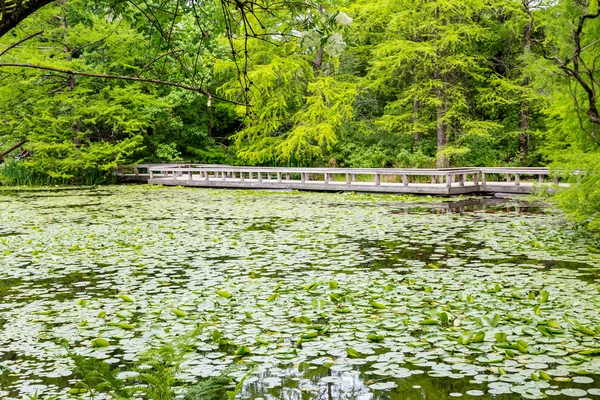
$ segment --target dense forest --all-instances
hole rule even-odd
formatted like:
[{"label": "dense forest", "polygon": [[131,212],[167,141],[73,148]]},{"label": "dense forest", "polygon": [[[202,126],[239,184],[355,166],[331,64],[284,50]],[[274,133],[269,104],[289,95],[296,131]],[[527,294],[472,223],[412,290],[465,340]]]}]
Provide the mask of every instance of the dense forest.
[{"label": "dense forest", "polygon": [[[22,143],[6,156],[2,178],[3,183],[98,183],[110,178],[116,168],[138,162],[192,162],[254,165],[372,167],[531,166],[549,165],[578,184],[557,197],[573,217],[592,228],[600,228],[600,138],[597,131],[600,127],[600,7],[597,0],[322,0],[303,2],[171,1],[57,0],[37,10],[0,38],[0,152]],[[28,155],[17,162],[14,156]]]}]

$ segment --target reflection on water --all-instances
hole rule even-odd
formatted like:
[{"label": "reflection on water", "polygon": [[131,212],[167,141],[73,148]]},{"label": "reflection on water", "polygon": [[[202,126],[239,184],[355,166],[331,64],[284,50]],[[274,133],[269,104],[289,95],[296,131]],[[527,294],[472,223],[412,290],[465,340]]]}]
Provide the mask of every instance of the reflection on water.
[{"label": "reflection on water", "polygon": [[435,214],[444,214],[448,213],[464,215],[470,213],[478,213],[476,212],[491,213],[539,214],[542,213],[545,206],[543,203],[526,201],[513,198],[509,199],[481,197],[483,198],[474,198],[463,200],[450,201],[441,203],[423,203],[407,204],[400,209],[392,210],[392,214],[399,214],[424,213],[429,212]]}]

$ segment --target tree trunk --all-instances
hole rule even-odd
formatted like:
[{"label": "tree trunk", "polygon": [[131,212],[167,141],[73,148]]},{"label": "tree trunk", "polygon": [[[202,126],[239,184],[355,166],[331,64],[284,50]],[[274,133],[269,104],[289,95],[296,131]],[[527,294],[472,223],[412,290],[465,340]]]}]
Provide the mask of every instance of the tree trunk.
[{"label": "tree trunk", "polygon": [[207,131],[208,137],[212,137],[213,126],[213,122],[212,101],[212,96],[210,90],[207,90],[208,94],[207,105],[207,112],[208,116]]},{"label": "tree trunk", "polygon": [[[519,157],[521,166],[525,165],[528,152],[529,131],[530,105],[527,99],[523,96],[521,103],[519,118],[519,128],[520,130],[518,139],[519,141]],[[530,18],[525,25],[523,35],[523,55],[525,55],[529,52],[531,44],[531,39],[532,23]],[[530,83],[528,78],[524,76],[522,84],[523,89],[526,90]],[[529,3],[528,1],[524,1],[525,11],[530,15]]]},{"label": "tree trunk", "polygon": [[[319,44],[316,51],[315,59],[313,63],[313,69],[316,77],[320,74],[322,66],[324,50],[322,45],[320,44]],[[323,15],[324,12],[323,5],[319,3],[318,8],[319,15]]]},{"label": "tree trunk", "polygon": [[436,68],[434,72],[434,79],[436,79],[436,96],[439,101],[439,103],[436,109],[437,133],[437,151],[438,153],[436,161],[436,168],[448,168],[448,159],[443,156],[438,155],[444,148],[446,143],[445,127],[443,119],[444,115],[444,109],[443,105],[444,101],[442,91],[440,79],[440,74],[438,69]]},{"label": "tree trunk", "polygon": [[420,139],[420,130],[418,124],[418,118],[419,104],[418,100],[415,99],[413,103],[413,121],[414,143],[414,148],[417,149],[419,145]]}]

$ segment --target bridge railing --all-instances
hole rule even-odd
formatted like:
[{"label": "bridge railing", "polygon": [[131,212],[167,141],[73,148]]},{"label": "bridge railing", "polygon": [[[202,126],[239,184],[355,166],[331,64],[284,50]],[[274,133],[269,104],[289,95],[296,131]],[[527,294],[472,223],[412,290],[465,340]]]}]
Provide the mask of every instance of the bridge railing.
[{"label": "bridge railing", "polygon": [[370,183],[376,186],[393,183],[407,186],[411,183],[421,183],[425,180],[432,184],[444,184],[448,189],[456,182],[458,187],[488,185],[488,177],[495,178],[505,175],[507,183],[511,183],[516,186],[520,185],[522,176],[536,176],[538,182],[544,182],[550,171],[546,168],[467,168],[421,169],[377,168],[292,168],[270,167],[232,166],[197,164],[184,164],[182,165],[145,165],[148,171],[150,179],[161,178],[180,178],[185,175],[190,180],[199,179],[208,181],[212,179],[219,179],[223,181],[235,180],[242,182],[249,180],[254,180],[258,182],[286,182],[336,184]]},{"label": "bridge railing", "polygon": [[[520,186],[522,177],[536,177],[538,183],[545,183],[547,178],[550,174],[549,168],[535,167],[531,168],[521,167],[514,168],[492,167],[484,167],[480,168],[482,180],[481,184],[486,186],[489,175],[494,178],[502,177],[509,183],[513,182],[515,186]],[[553,183],[558,184],[558,176],[555,176]]]}]

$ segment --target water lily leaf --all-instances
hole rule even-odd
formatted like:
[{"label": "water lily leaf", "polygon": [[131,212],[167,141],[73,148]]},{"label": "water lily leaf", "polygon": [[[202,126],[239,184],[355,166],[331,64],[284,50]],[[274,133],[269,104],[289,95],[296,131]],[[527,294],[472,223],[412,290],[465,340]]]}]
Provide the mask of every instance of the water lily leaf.
[{"label": "water lily leaf", "polygon": [[222,289],[218,290],[215,293],[221,297],[226,298],[231,298],[232,296],[232,295],[229,291]]},{"label": "water lily leaf", "polygon": [[361,357],[361,355],[358,351],[353,348],[348,348],[347,347],[346,352],[349,357],[352,357],[356,358]]},{"label": "water lily leaf", "polygon": [[372,333],[367,335],[367,339],[371,342],[382,342],[384,339],[384,337],[380,335],[374,334],[376,333]]},{"label": "water lily leaf", "polygon": [[582,397],[588,394],[585,390],[576,388],[567,388],[561,390],[561,393],[566,396],[573,397]]},{"label": "water lily leaf", "polygon": [[300,336],[304,340],[308,340],[316,338],[318,336],[318,332],[316,331],[313,331],[306,333]]},{"label": "water lily leaf", "polygon": [[234,352],[235,356],[241,357],[247,355],[251,355],[252,353],[252,352],[248,346],[241,346]]},{"label": "water lily leaf", "polygon": [[387,309],[387,306],[385,304],[373,301],[372,301],[368,304],[372,307],[378,309]]},{"label": "water lily leaf", "polygon": [[187,317],[188,314],[184,311],[180,309],[172,309],[171,312],[178,317]]},{"label": "water lily leaf", "polygon": [[600,356],[600,348],[596,348],[594,349],[590,349],[578,352],[580,353],[578,354],[589,356]]},{"label": "water lily leaf", "polygon": [[506,343],[507,341],[508,335],[504,332],[498,332],[494,335],[496,342],[501,343]]},{"label": "water lily leaf", "polygon": [[128,295],[122,294],[118,296],[120,297],[119,298],[126,302],[132,302],[134,301],[133,298]]},{"label": "water lily leaf", "polygon": [[466,345],[468,345],[471,341],[474,334],[472,331],[467,331],[460,335],[458,339],[459,344]]},{"label": "water lily leaf", "polygon": [[99,337],[100,338],[96,338],[91,341],[92,347],[106,347],[110,346],[110,344],[106,339]]}]

